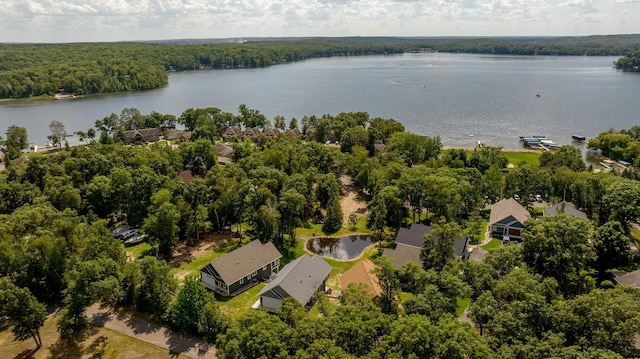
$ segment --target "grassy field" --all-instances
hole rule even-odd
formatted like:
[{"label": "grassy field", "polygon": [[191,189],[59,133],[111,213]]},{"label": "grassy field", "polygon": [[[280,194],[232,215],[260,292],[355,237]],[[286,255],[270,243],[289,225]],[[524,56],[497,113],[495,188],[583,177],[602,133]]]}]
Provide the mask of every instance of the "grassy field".
[{"label": "grassy field", "polygon": [[537,168],[539,164],[539,159],[542,152],[528,152],[522,151],[524,152],[503,152],[507,158],[510,163],[517,167],[518,167],[521,162],[525,162]]},{"label": "grassy field", "polygon": [[131,337],[126,336],[102,327],[92,327],[77,341],[63,341],[59,339],[59,335],[56,329],[56,316],[51,316],[46,321],[40,332],[44,346],[34,353],[35,343],[32,339],[24,341],[14,341],[10,326],[0,329],[0,347],[4,348],[0,357],[10,359],[14,358],[57,359],[70,359],[93,358],[109,359],[121,358],[125,359],[160,358],[173,358],[186,359],[186,356],[172,354],[167,350]]},{"label": "grassy field", "polygon": [[493,249],[501,246],[501,242],[499,239],[493,238],[490,242],[486,244],[481,246],[482,249],[487,250],[491,250]]},{"label": "grassy field", "polygon": [[456,316],[461,316],[465,310],[469,307],[471,303],[471,299],[469,298],[462,298],[458,297],[457,299]]},{"label": "grassy field", "polygon": [[258,293],[265,287],[265,283],[258,283],[258,284],[246,291],[234,297],[226,297],[216,294],[216,299],[220,305],[221,311],[236,319],[249,311],[251,307],[258,299]]}]

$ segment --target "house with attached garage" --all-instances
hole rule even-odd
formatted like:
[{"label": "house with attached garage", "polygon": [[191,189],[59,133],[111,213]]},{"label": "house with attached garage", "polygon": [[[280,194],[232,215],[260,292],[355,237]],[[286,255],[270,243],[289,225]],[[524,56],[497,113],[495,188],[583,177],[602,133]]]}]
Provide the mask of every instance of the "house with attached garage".
[{"label": "house with attached garage", "polygon": [[263,244],[259,240],[255,240],[222,256],[212,261],[200,270],[202,284],[207,288],[224,296],[234,296],[252,287],[260,280],[265,280],[269,278],[278,271],[282,256],[275,246],[270,242]]},{"label": "house with attached garage", "polygon": [[304,306],[309,307],[313,305],[313,297],[316,292],[324,291],[326,282],[332,267],[320,256],[316,256],[312,257],[307,254],[305,254],[285,266],[268,285],[263,288],[258,295],[259,299],[259,308],[268,310],[274,312],[282,305],[282,301],[288,297],[293,297]]},{"label": "house with attached garage", "polygon": [[507,237],[511,240],[522,240],[522,229],[524,229],[524,222],[531,217],[529,212],[513,198],[507,198],[509,199],[504,199],[492,205],[489,224],[492,234],[503,236],[503,238]]}]

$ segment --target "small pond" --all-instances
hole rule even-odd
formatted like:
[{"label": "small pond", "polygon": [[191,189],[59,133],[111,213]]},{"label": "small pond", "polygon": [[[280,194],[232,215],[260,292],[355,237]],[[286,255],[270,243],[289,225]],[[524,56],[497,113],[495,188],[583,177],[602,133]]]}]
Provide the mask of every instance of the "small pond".
[{"label": "small pond", "polygon": [[348,261],[356,258],[362,254],[365,248],[373,244],[371,236],[345,236],[338,238],[327,237],[313,238],[308,240],[306,244],[307,251],[326,257],[335,259]]}]

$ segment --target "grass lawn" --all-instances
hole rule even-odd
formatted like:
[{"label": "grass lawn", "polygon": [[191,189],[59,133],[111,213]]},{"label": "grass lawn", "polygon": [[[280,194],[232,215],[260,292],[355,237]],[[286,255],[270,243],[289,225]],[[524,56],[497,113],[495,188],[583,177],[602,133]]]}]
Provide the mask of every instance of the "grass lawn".
[{"label": "grass lawn", "polygon": [[493,238],[490,242],[486,244],[481,246],[482,249],[487,250],[491,250],[495,248],[497,248],[501,246],[501,242],[499,239]]},{"label": "grass lawn", "polygon": [[56,329],[56,323],[57,317],[51,315],[40,330],[43,346],[36,352],[31,355],[31,351],[35,349],[35,342],[31,339],[23,341],[13,341],[13,336],[9,327],[0,329],[0,345],[3,349],[2,358],[70,359],[95,358],[109,359],[114,358],[134,359],[141,358],[175,358],[184,359],[189,358],[183,355],[176,356],[165,349],[143,341],[123,335],[111,330],[100,327],[90,327],[78,341],[59,341],[59,334]]},{"label": "grass lawn", "polygon": [[525,162],[537,168],[539,164],[539,159],[542,152],[528,152],[522,151],[524,152],[503,152],[507,158],[510,163],[517,167],[521,162]]},{"label": "grass lawn", "polygon": [[148,243],[144,242],[130,247],[126,247],[125,250],[129,257],[135,259],[139,259],[151,254],[153,254],[151,245]]},{"label": "grass lawn", "polygon": [[470,298],[462,298],[458,297],[457,299],[456,316],[458,317],[463,314],[464,311],[470,306],[471,300]]},{"label": "grass lawn", "polygon": [[249,311],[251,307],[258,299],[258,293],[265,287],[265,283],[258,283],[257,285],[242,293],[236,296],[228,297],[221,296],[216,293],[216,300],[219,304],[222,312],[229,314],[233,318],[238,318]]},{"label": "grass lawn", "polygon": [[409,292],[401,291],[399,291],[398,296],[401,303],[403,303],[412,298],[413,298],[414,294]]}]

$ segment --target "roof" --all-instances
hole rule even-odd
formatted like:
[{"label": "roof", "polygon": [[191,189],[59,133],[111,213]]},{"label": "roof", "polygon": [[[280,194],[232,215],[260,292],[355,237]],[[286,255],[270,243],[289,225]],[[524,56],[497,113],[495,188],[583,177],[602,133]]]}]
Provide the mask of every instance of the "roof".
[{"label": "roof", "polygon": [[413,223],[409,229],[405,228],[400,228],[396,237],[396,243],[422,248],[425,240],[424,236],[431,231],[431,227],[417,223]]},{"label": "roof", "polygon": [[261,268],[282,257],[282,256],[271,241],[263,244],[259,240],[255,240],[212,261],[200,270],[211,274],[211,270],[215,270],[219,277],[228,285],[235,282]]},{"label": "roof", "polygon": [[543,215],[555,215],[559,213],[559,212],[563,212],[567,214],[572,216],[581,218],[588,219],[586,213],[579,210],[570,202],[563,201],[550,207],[543,210]]},{"label": "roof", "polygon": [[421,256],[420,258],[421,249],[417,247],[403,244],[399,243],[394,250],[389,248],[383,250],[385,251],[382,253],[392,259],[393,263],[396,268],[400,268],[406,263],[410,262],[414,262],[420,264],[422,263]]},{"label": "roof", "polygon": [[483,249],[479,246],[476,246],[471,252],[468,259],[471,261],[478,262],[483,262],[485,257],[488,253],[489,252]]},{"label": "roof", "polygon": [[631,272],[618,276],[615,277],[615,281],[619,284],[636,288],[640,288],[640,270],[636,270],[636,271]]},{"label": "roof", "polygon": [[221,156],[225,157],[229,155],[233,152],[233,147],[229,145],[223,144],[216,144],[215,147],[216,154],[219,156]]},{"label": "roof", "polygon": [[500,221],[509,216],[513,216],[518,222],[523,223],[526,219],[530,218],[530,213],[521,205],[513,198],[507,198],[509,199],[504,199],[496,203],[491,206],[491,212],[490,216],[489,225],[491,225]]},{"label": "roof", "polygon": [[320,256],[316,256],[312,257],[306,254],[283,267],[273,280],[257,295],[260,296],[272,290],[282,297],[290,296],[299,301],[302,305],[306,305],[331,271],[331,266]]},{"label": "roof", "polygon": [[357,262],[352,268],[351,268],[343,273],[339,278],[341,287],[343,291],[347,289],[349,284],[353,283],[357,284],[361,283],[365,285],[366,290],[373,294],[375,296],[382,294],[382,290],[379,284],[377,276],[373,272],[375,267],[374,263],[367,259]]},{"label": "roof", "polygon": [[454,240],[454,249],[455,255],[462,259],[466,259],[467,258],[469,254],[468,249],[468,243],[469,239],[468,235],[464,234],[463,238],[458,238]]}]

